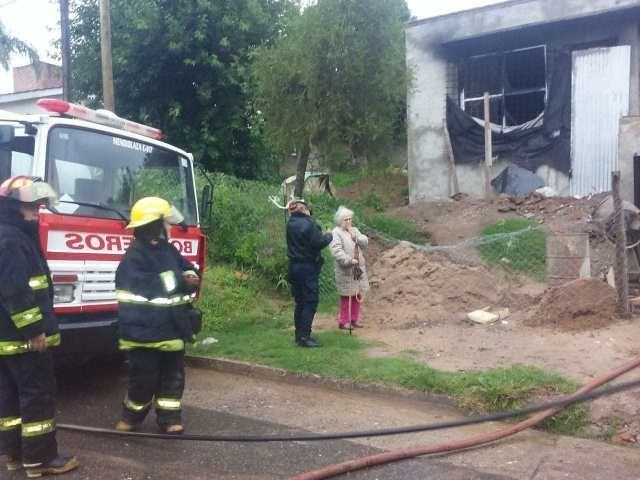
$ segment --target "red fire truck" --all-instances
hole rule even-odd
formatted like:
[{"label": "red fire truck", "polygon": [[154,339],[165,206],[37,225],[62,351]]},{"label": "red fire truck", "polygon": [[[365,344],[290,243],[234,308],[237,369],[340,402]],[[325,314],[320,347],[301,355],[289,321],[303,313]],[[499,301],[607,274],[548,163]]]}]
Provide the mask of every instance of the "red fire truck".
[{"label": "red fire truck", "polygon": [[[11,176],[20,174],[40,177],[49,183],[59,195],[59,202],[42,212],[40,219],[41,243],[51,269],[55,295],[54,301],[62,335],[62,352],[101,355],[113,352],[116,347],[117,308],[114,278],[119,261],[132,240],[131,232],[125,230],[131,207],[137,199],[147,196],[160,196],[171,202],[184,216],[184,225],[172,227],[171,241],[186,258],[203,269],[206,249],[205,238],[200,225],[192,154],[161,141],[164,134],[159,130],[120,118],[106,110],[93,110],[57,99],[45,99],[37,102],[47,113],[42,115],[22,115],[0,110],[0,182]],[[206,187],[202,202],[207,209],[210,203],[211,189]]]}]

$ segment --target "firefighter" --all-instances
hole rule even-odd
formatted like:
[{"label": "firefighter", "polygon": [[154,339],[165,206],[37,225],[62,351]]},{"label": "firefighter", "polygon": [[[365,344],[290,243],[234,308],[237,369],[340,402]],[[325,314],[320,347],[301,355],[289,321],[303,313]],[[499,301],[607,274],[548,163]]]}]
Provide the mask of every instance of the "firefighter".
[{"label": "firefighter", "polygon": [[53,288],[48,267],[40,246],[38,220],[40,207],[55,199],[56,195],[50,186],[36,178],[17,176],[8,179],[0,185],[0,453],[7,458],[6,468],[11,471],[24,466],[29,479],[49,474],[63,474],[79,466],[76,457],[59,456],[57,448],[55,422],[55,381],[52,356],[48,348],[61,344],[53,308]]},{"label": "firefighter", "polygon": [[168,240],[168,230],[171,224],[179,224],[184,220],[179,212],[165,200],[157,197],[146,197],[135,203],[131,211],[131,223],[126,227],[134,230],[134,241],[127,251],[116,272],[116,287],[119,306],[119,348],[127,353],[129,364],[128,392],[123,403],[122,419],[116,425],[116,430],[129,431],[136,430],[143,421],[153,405],[156,412],[157,424],[163,433],[180,434],[184,431],[181,418],[181,401],[185,383],[184,360],[185,342],[192,342],[201,325],[200,312],[193,308],[191,303],[199,284],[199,275],[195,267],[185,259]]}]

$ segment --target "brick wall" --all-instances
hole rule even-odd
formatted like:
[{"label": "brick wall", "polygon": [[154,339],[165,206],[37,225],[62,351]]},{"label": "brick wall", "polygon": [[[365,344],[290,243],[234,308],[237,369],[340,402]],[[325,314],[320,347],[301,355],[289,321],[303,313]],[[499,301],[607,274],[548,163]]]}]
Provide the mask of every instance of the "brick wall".
[{"label": "brick wall", "polygon": [[52,64],[41,62],[36,68],[33,64],[20,67],[13,68],[14,93],[36,90],[62,87],[62,71],[61,67]]}]

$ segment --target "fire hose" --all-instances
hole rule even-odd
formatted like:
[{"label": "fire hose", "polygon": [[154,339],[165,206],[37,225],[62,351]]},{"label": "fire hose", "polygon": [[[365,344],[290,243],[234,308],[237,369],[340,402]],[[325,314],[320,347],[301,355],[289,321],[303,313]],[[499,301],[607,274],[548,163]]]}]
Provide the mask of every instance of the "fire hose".
[{"label": "fire hose", "polygon": [[571,395],[554,400],[506,412],[501,412],[458,420],[406,427],[344,432],[338,433],[283,435],[206,435],[188,434],[178,435],[137,432],[123,432],[110,429],[66,424],[57,425],[59,429],[68,431],[115,436],[188,441],[250,443],[273,442],[318,441],[338,440],[406,434],[447,429],[515,418],[530,414],[536,414],[518,423],[490,432],[455,441],[446,442],[441,444],[401,449],[356,459],[294,476],[289,480],[316,480],[325,479],[362,469],[425,455],[434,454],[454,453],[474,447],[489,444],[513,435],[536,425],[568,406],[588,401],[605,396],[640,387],[640,379],[604,388],[599,388],[626,373],[640,366],[640,356],[616,369],[590,382]]},{"label": "fire hose", "polygon": [[597,388],[640,366],[640,357],[636,357],[631,361],[612,371],[588,383],[572,395],[566,398],[564,405],[555,405],[540,411],[531,417],[516,424],[490,432],[470,437],[466,439],[452,441],[434,445],[400,449],[344,462],[301,474],[291,478],[290,480],[318,480],[331,478],[340,475],[362,469],[425,455],[459,452],[470,448],[489,444],[516,434],[534,426],[555,414],[568,405],[592,392]]},{"label": "fire hose", "polygon": [[602,389],[576,394],[551,401],[514,410],[450,421],[403,427],[318,434],[250,435],[236,435],[172,434],[137,432],[126,432],[104,428],[61,423],[57,425],[57,429],[73,432],[97,434],[120,437],[149,438],[159,440],[194,441],[228,443],[254,443],[316,441],[340,440],[401,435],[456,428],[490,422],[500,421],[540,412],[545,412],[551,409],[561,409],[570,405],[577,404],[640,387],[640,379]]}]

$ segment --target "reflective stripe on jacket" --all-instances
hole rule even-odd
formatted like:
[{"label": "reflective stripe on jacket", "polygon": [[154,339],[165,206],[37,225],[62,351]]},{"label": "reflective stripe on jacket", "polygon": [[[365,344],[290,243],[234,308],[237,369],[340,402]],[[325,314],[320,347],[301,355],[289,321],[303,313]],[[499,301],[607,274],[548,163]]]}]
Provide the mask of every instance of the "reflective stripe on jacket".
[{"label": "reflective stripe on jacket", "polygon": [[136,239],[126,253],[116,272],[116,285],[119,308],[119,345],[122,350],[129,350],[133,348],[151,348],[167,351],[179,351],[184,349],[184,340],[191,341],[193,336],[186,312],[191,309],[194,296],[183,280],[183,271],[195,271],[194,266],[189,262],[166,240],[160,240],[156,245]]},{"label": "reflective stripe on jacket", "polygon": [[47,263],[40,247],[37,231],[37,224],[24,221],[14,205],[5,199],[0,199],[0,355],[20,354],[28,350],[28,340],[43,333],[48,337],[48,341],[51,346],[59,344],[58,327],[53,308],[53,288]]}]

